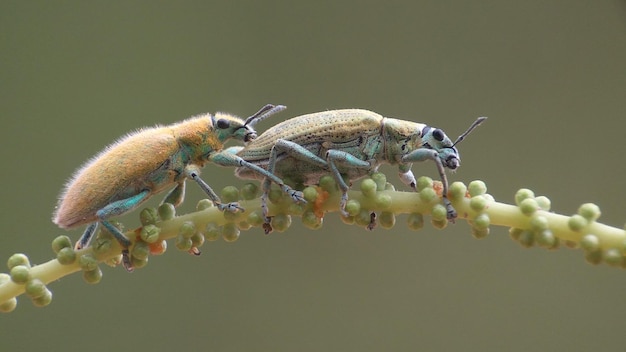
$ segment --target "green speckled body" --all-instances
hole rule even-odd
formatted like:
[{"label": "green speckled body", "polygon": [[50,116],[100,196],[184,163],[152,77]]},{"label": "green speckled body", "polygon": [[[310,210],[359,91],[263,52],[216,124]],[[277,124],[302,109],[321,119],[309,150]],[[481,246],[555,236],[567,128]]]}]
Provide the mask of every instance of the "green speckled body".
[{"label": "green speckled body", "polygon": [[[370,162],[371,167],[367,169],[344,166],[340,166],[340,173],[351,181],[365,176],[374,171],[383,163],[397,164],[402,156],[421,146],[420,134],[424,124],[387,118],[371,111],[359,109],[345,109],[320,112],[299,116],[280,123],[267,130],[251,143],[236,154],[243,159],[267,170],[271,148],[278,139],[288,140],[301,146],[324,160],[327,150],[342,150],[361,160]],[[308,185],[318,183],[321,176],[329,173],[328,167],[321,167],[306,160],[301,160],[287,153],[280,153],[277,158],[274,174],[292,183]],[[247,168],[238,168],[235,173],[238,177],[252,179],[262,179],[263,177]]]}]

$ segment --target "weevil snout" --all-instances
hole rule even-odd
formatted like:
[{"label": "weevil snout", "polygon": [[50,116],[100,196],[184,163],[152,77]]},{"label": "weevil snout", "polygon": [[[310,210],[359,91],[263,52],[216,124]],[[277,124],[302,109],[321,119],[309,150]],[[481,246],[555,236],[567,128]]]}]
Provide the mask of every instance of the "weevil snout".
[{"label": "weevil snout", "polygon": [[439,152],[439,156],[444,166],[445,167],[453,170],[457,169],[460,165],[460,157],[458,151],[453,147],[448,147],[443,149]]}]

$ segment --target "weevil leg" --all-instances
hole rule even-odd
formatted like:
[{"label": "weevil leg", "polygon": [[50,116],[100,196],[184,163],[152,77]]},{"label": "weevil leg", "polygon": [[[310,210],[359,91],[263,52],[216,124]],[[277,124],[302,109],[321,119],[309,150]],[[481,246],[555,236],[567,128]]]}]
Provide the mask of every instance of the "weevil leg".
[{"label": "weevil leg", "polygon": [[96,212],[96,215],[102,224],[115,238],[119,243],[122,248],[123,264],[127,271],[132,272],[133,268],[129,253],[129,248],[131,244],[131,241],[127,239],[121,231],[107,220],[112,217],[123,214],[135,208],[149,197],[152,193],[148,190],[145,190],[134,196],[128,198],[113,202],[104,207]]},{"label": "weevil leg", "polygon": [[222,203],[219,197],[213,190],[205,181],[200,178],[199,174],[199,170],[195,165],[190,165],[185,168],[185,173],[200,186],[203,191],[207,194],[209,198],[217,208],[221,211],[237,212],[238,211],[245,211],[245,209],[240,206],[238,202],[233,202],[225,204]]},{"label": "weevil leg", "polygon": [[416,189],[416,179],[411,169],[412,165],[413,164],[410,163],[406,164],[400,164],[399,167],[399,173],[398,175],[401,181],[404,184],[410,187],[415,191]]},{"label": "weevil leg", "polygon": [[79,250],[88,246],[90,241],[98,226],[98,222],[95,222],[89,225],[88,225],[82,235],[79,239],[74,246],[75,250]]},{"label": "weevil leg", "polygon": [[165,203],[169,203],[175,206],[179,205],[183,202],[185,194],[185,182],[184,180],[180,182],[179,182],[176,187],[171,190],[166,196],[161,203],[161,204]]},{"label": "weevil leg", "polygon": [[448,191],[448,181],[445,173],[445,169],[437,151],[430,149],[417,149],[401,158],[403,163],[409,163],[429,160],[433,160],[435,163],[443,186],[442,195],[442,200],[447,212],[447,219],[453,222],[457,215],[456,211],[447,197]]},{"label": "weevil leg", "polygon": [[351,154],[343,151],[331,149],[327,151],[326,156],[330,170],[342,193],[340,204],[340,210],[343,215],[347,217],[349,215],[345,209],[348,201],[348,192],[349,188],[343,179],[337,165],[342,165],[350,167],[366,169],[370,170],[372,166],[369,162],[357,158]]}]

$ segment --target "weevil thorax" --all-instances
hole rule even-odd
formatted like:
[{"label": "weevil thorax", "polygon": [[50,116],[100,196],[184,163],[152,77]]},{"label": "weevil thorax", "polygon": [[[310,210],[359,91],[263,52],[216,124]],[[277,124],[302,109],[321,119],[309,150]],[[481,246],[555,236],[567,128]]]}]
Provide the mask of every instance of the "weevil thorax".
[{"label": "weevil thorax", "polygon": [[424,124],[417,123],[409,121],[390,118],[384,118],[383,121],[382,132],[385,142],[385,158],[390,162],[399,161],[402,156],[422,146],[422,129],[426,127]]},{"label": "weevil thorax", "polygon": [[443,130],[429,126],[425,126],[422,130],[422,148],[426,148],[436,150],[444,167],[454,170],[460,166],[460,155],[453,143]]},{"label": "weevil thorax", "polygon": [[240,140],[246,142],[256,138],[256,132],[246,125],[244,121],[240,118],[229,114],[221,113],[216,113],[215,115],[205,114],[190,118],[172,126],[171,127],[175,136],[181,147],[185,150],[188,159],[194,162],[201,163],[207,160],[210,155],[223,149],[225,143],[230,139]]}]

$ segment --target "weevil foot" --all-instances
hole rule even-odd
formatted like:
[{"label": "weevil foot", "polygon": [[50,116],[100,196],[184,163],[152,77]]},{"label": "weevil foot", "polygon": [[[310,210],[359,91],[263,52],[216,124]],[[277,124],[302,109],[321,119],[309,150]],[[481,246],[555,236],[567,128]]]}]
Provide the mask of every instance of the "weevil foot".
[{"label": "weevil foot", "polygon": [[201,255],[201,251],[196,247],[192,247],[192,248],[188,250],[188,253],[192,255],[197,256]]},{"label": "weevil foot", "polygon": [[450,222],[454,223],[454,221],[457,217],[458,215],[456,211],[450,202],[447,198],[444,198],[444,204],[446,208],[447,212],[447,218]]},{"label": "weevil foot", "polygon": [[298,203],[306,204],[307,202],[304,198],[303,192],[299,191],[291,190],[290,195],[293,200],[294,201]]},{"label": "weevil foot", "polygon": [[122,263],[127,272],[129,272],[129,273],[134,271],[134,268],[132,264],[128,248],[126,248],[122,250]]},{"label": "weevil foot", "polygon": [[262,224],[264,231],[265,235],[269,235],[272,231],[273,233],[273,229],[270,223],[270,219],[269,218]]},{"label": "weevil foot", "polygon": [[244,208],[240,206],[238,202],[233,202],[225,204],[219,203],[218,202],[217,206],[220,211],[224,211],[235,212],[240,211],[244,212],[245,210]]}]

